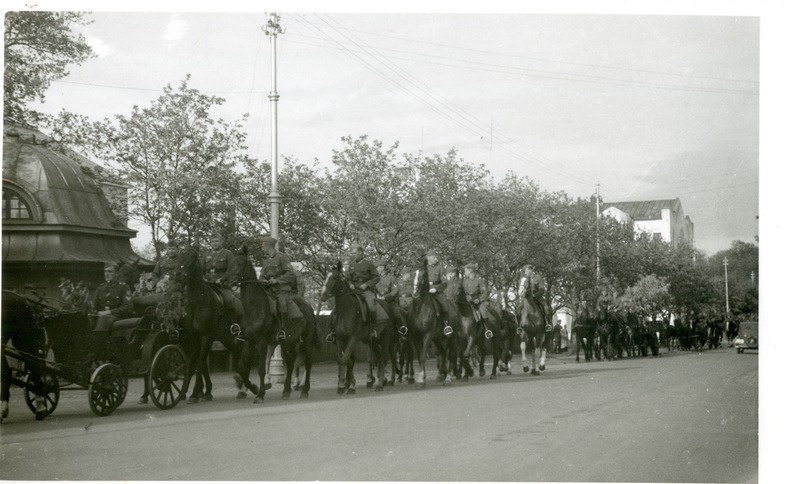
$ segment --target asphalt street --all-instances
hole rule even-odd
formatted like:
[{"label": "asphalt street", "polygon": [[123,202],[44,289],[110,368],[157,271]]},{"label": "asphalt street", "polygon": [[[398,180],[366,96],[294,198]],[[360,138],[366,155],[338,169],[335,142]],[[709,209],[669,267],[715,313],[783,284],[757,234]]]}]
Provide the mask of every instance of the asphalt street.
[{"label": "asphalt street", "polygon": [[551,357],[541,377],[522,373],[515,355],[514,373],[492,381],[485,377],[444,387],[429,376],[426,390],[402,384],[377,393],[365,387],[364,364],[357,365],[358,390],[355,395],[336,396],[334,364],[326,363],[315,366],[309,400],[300,400],[296,391],[288,401],[280,400],[280,391],[273,387],[263,405],[254,405],[251,398],[236,401],[231,374],[213,374],[215,401],[163,410],[136,403],[143,382],[132,378],[126,402],[111,416],[98,418],[89,411],[85,391],[63,392],[57,410],[44,421],[36,422],[13,387],[11,416],[0,428],[0,479],[137,480],[324,480],[503,481],[750,482],[758,480],[758,353],[738,354],[731,348],[710,351],[667,353],[662,356],[576,364],[569,355]]}]

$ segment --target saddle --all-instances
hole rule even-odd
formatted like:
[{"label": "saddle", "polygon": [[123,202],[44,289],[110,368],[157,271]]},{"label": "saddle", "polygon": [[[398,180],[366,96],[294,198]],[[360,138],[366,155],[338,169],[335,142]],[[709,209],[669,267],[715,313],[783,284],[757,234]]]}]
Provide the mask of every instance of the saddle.
[{"label": "saddle", "polygon": [[[369,314],[368,305],[366,302],[365,298],[362,294],[358,293],[352,293],[355,297],[359,304],[361,316],[362,316],[362,321],[365,325],[369,323]],[[376,298],[376,302],[378,301]]]}]

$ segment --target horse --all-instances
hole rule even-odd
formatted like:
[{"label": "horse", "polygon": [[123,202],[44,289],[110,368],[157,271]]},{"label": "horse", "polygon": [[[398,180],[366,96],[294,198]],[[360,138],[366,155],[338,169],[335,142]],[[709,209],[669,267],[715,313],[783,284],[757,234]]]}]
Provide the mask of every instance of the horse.
[{"label": "horse", "polygon": [[489,312],[490,317],[482,320],[482,331],[478,339],[478,345],[481,349],[479,359],[479,375],[484,377],[485,371],[484,363],[486,354],[490,351],[493,357],[492,371],[488,379],[496,379],[498,367],[511,375],[510,360],[513,354],[511,349],[517,325],[516,319],[513,313],[507,310],[496,311],[490,307]]},{"label": "horse", "polygon": [[[460,321],[460,325],[457,332],[458,336],[459,355],[458,360],[459,364],[459,368],[456,375],[461,377],[461,368],[463,381],[467,381],[474,375],[474,371],[471,365],[470,358],[472,350],[484,335],[479,334],[479,309],[475,308],[467,299],[462,282],[458,277],[449,281],[445,294],[454,304],[457,309]],[[498,316],[494,313],[494,319],[499,320]],[[484,368],[481,377],[485,373]]]},{"label": "horse", "polygon": [[228,307],[219,293],[212,284],[204,280],[204,272],[199,254],[194,248],[187,248],[178,255],[178,267],[175,272],[175,286],[172,290],[179,291],[185,287],[186,299],[186,314],[182,321],[187,334],[188,354],[190,359],[189,375],[196,375],[195,385],[191,395],[186,402],[190,404],[212,400],[212,385],[208,363],[208,358],[214,341],[220,341],[233,355],[233,361],[239,362],[241,347],[238,340],[237,322],[233,308]]},{"label": "horse", "polygon": [[[254,403],[259,404],[264,402],[265,393],[271,386],[271,382],[267,382],[266,378],[269,373],[269,362],[276,346],[280,344],[286,373],[282,395],[282,399],[289,399],[292,389],[292,379],[295,367],[303,367],[305,371],[301,383],[294,388],[301,391],[300,398],[308,398],[310,387],[310,375],[312,367],[314,350],[319,344],[316,328],[316,318],[310,305],[298,296],[291,298],[299,308],[303,316],[302,322],[285,322],[285,337],[278,342],[277,337],[279,329],[276,298],[261,281],[257,281],[255,269],[249,260],[248,250],[246,244],[234,257],[232,267],[233,280],[240,285],[240,296],[244,313],[241,322],[241,336],[244,341],[244,346],[238,366],[238,381],[256,395]],[[253,351],[257,359],[259,385],[255,386],[249,379]],[[240,390],[236,398],[246,398],[246,392]]]},{"label": "horse", "polygon": [[573,333],[576,339],[576,362],[580,363],[580,350],[582,349],[584,353],[585,361],[590,362],[593,358],[593,342],[596,331],[597,314],[596,307],[588,304],[584,301],[578,305],[577,313],[573,325]]},{"label": "horse", "polygon": [[39,324],[40,316],[37,311],[36,303],[19,294],[6,290],[2,290],[2,325],[0,329],[2,336],[0,347],[0,422],[9,416],[8,407],[12,374],[11,367],[6,358],[6,347],[11,341],[16,350],[31,357],[25,360],[25,367],[29,375],[29,382],[33,388],[36,420],[41,420],[49,413],[46,399],[47,393],[42,376],[42,365],[39,360],[45,357],[47,338],[46,330]]},{"label": "horse", "polygon": [[339,261],[327,274],[321,296],[322,302],[333,296],[335,301],[335,333],[338,352],[338,394],[355,394],[355,380],[353,375],[354,361],[354,351],[358,341],[369,344],[370,362],[377,369],[377,376],[374,386],[375,391],[382,391],[388,380],[386,376],[386,364],[392,362],[392,380],[396,366],[397,332],[398,322],[393,311],[384,300],[374,299],[376,319],[373,326],[377,335],[369,335],[368,312],[365,300],[356,291],[351,288],[343,273],[342,263]]},{"label": "horse", "polygon": [[409,336],[417,356],[418,371],[415,380],[418,390],[426,387],[426,358],[432,343],[435,347],[440,358],[437,380],[442,381],[445,386],[450,385],[454,374],[454,369],[457,364],[457,333],[445,334],[444,329],[448,322],[456,330],[459,325],[450,320],[456,309],[452,307],[443,307],[435,297],[429,293],[428,262],[424,257],[420,269],[416,271],[414,279],[413,298],[411,313],[409,320]]},{"label": "horse", "polygon": [[[528,286],[531,282],[529,277],[524,276],[520,279],[518,294],[525,295],[520,302],[520,306],[517,310],[519,317],[517,332],[521,337],[520,346],[524,373],[531,369],[531,375],[540,375],[540,371],[544,371],[546,367],[546,354],[552,335],[552,326],[548,321],[546,303],[540,298],[529,293]],[[532,369],[527,362],[526,351],[527,341],[532,343],[531,353]],[[535,366],[535,354],[537,348],[540,356],[539,365]]]}]

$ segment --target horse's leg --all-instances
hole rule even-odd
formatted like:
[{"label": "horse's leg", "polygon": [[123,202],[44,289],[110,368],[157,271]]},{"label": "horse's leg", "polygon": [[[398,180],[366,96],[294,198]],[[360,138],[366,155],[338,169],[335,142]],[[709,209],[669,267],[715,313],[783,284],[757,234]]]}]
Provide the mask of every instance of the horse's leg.
[{"label": "horse's leg", "polygon": [[205,349],[206,346],[207,336],[203,335],[199,337],[194,368],[195,383],[191,395],[187,400],[187,404],[195,404],[199,402],[204,390],[204,369],[207,363],[207,353]]},{"label": "horse's leg", "polygon": [[338,390],[340,394],[347,393],[355,393],[354,382],[354,375],[352,374],[354,367],[354,350],[358,340],[357,336],[350,336],[347,340],[343,351],[340,351],[340,356],[341,364],[339,374],[339,383]]},{"label": "horse's leg", "polygon": [[538,368],[540,371],[544,371],[546,367],[546,361],[548,342],[549,339],[545,331],[541,337],[543,340],[539,350],[540,355]]},{"label": "horse's leg", "polygon": [[[501,356],[498,340],[499,335],[497,334],[490,340],[493,360],[492,365],[492,370],[489,379],[497,379],[497,369]],[[483,356],[481,360],[485,357]]]},{"label": "horse's leg", "polygon": [[291,383],[293,371],[297,356],[296,344],[285,344],[280,346],[284,352],[283,356],[284,358],[285,371],[284,386],[282,395],[282,399],[286,400],[290,399],[292,388]]},{"label": "horse's leg", "polygon": [[347,373],[347,394],[354,394],[356,390],[355,387],[356,384],[354,374],[355,357],[354,352],[351,352],[349,358]]},{"label": "horse's leg", "polygon": [[391,366],[391,379],[387,382],[388,386],[394,386],[397,376],[401,374],[397,359],[398,356],[399,342],[395,332],[391,329],[388,340],[388,352],[387,356]]},{"label": "horse's leg", "polygon": [[267,374],[267,363],[269,351],[269,347],[265,339],[266,338],[259,338],[256,344],[258,360],[258,366],[259,384],[257,393],[253,403],[259,404],[264,402],[266,388],[265,381]]},{"label": "horse's leg", "polygon": [[202,400],[207,401],[213,401],[212,390],[212,382],[210,376],[210,365],[208,355],[210,355],[210,351],[212,342],[209,337],[208,348],[206,352],[206,356],[203,360],[203,367],[202,365],[203,372],[203,376],[205,384],[205,391],[202,396]]},{"label": "horse's leg", "polygon": [[420,389],[425,388],[426,384],[426,371],[425,366],[427,355],[432,338],[432,334],[428,332],[423,335],[420,345],[417,340],[417,349],[418,353],[417,355],[419,368],[416,379],[416,387]]},{"label": "horse's leg", "polygon": [[[526,352],[526,343],[522,337],[522,341],[520,343],[520,348],[523,368],[523,372],[527,373],[530,369],[527,359]],[[527,334],[529,340],[529,336],[525,331],[522,333],[523,338]],[[579,362],[579,355],[578,360]]]},{"label": "horse's leg", "polygon": [[266,350],[265,368],[266,376],[265,381],[262,382],[262,386],[264,387],[264,390],[268,390],[272,388],[271,375],[271,361],[273,357],[276,347],[276,345],[268,344],[267,343]]},{"label": "horse's leg", "polygon": [[369,343],[367,346],[367,359],[368,364],[366,388],[370,388],[374,385],[375,381],[374,372],[374,352],[373,347],[375,343],[371,337]]},{"label": "horse's leg", "polygon": [[9,407],[11,379],[12,372],[2,348],[5,348],[7,341],[3,341],[0,347],[0,422],[9,416]]},{"label": "horse's leg", "polygon": [[308,338],[305,343],[303,350],[304,379],[301,388],[300,399],[308,398],[310,387],[310,377],[313,361],[313,351],[314,345],[313,338]]},{"label": "horse's leg", "polygon": [[487,352],[486,348],[488,345],[487,341],[483,335],[483,337],[480,342],[480,349],[481,349],[479,358],[478,362],[479,372],[479,376],[482,377],[485,375],[485,360]]}]

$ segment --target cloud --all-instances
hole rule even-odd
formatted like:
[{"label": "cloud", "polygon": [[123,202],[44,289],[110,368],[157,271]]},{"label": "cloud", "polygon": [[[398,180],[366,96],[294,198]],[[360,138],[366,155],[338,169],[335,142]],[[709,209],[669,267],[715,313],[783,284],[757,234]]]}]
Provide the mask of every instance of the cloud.
[{"label": "cloud", "polygon": [[99,59],[107,56],[114,52],[115,49],[109,45],[102,39],[94,35],[86,34],[85,36],[86,42],[92,49]]},{"label": "cloud", "polygon": [[181,14],[176,13],[171,15],[168,23],[162,35],[162,38],[168,46],[173,46],[177,44],[177,42],[183,38],[188,30],[188,23],[181,18]]}]

